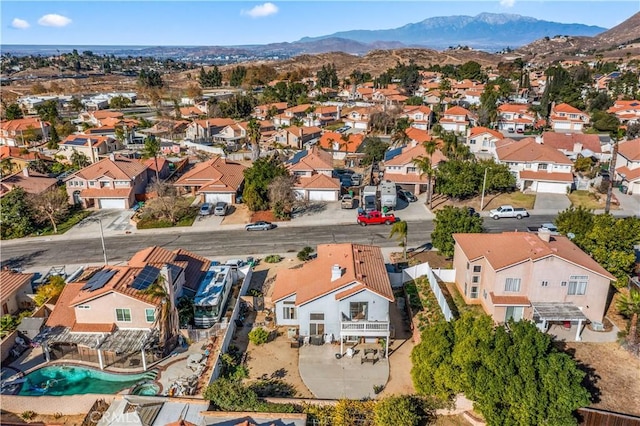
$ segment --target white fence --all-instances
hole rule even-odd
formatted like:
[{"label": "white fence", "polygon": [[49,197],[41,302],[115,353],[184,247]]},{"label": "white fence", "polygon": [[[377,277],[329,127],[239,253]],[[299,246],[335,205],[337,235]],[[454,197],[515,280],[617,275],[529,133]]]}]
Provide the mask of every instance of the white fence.
[{"label": "white fence", "polygon": [[451,269],[437,269],[435,272],[426,261],[425,263],[409,267],[403,270],[403,283],[416,279],[423,276],[427,276],[431,289],[435,295],[446,321],[453,319],[453,314],[438,283],[438,276],[442,281],[453,282],[455,278],[455,270]]}]

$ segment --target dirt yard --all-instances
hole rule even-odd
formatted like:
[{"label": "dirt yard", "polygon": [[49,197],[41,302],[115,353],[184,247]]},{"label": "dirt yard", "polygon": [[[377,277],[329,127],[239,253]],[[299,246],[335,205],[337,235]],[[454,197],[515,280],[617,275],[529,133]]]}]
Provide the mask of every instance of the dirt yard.
[{"label": "dirt yard", "polygon": [[248,208],[245,204],[235,204],[231,206],[231,209],[228,215],[224,217],[221,224],[224,225],[245,224],[250,222],[251,217],[251,213]]},{"label": "dirt yard", "polygon": [[635,358],[616,343],[589,343],[567,342],[563,349],[573,356],[580,364],[581,368],[589,373],[591,386],[590,391],[594,394],[593,403],[594,408],[640,415],[640,372],[640,359]]},{"label": "dirt yard", "polygon": [[72,415],[65,415],[58,417],[51,415],[43,415],[37,414],[32,418],[26,421],[21,419],[19,415],[13,413],[3,412],[0,415],[0,424],[23,424],[56,425],[67,425],[69,426],[82,425],[86,414]]},{"label": "dirt yard", "polygon": [[[508,204],[529,209],[533,208],[536,198],[535,194],[525,194],[516,190],[515,192],[498,194],[485,194],[484,207],[482,211],[488,211],[497,207]],[[472,207],[480,212],[481,196],[455,202],[446,196],[434,195],[433,202],[433,211],[437,211],[449,205],[460,207]]]}]

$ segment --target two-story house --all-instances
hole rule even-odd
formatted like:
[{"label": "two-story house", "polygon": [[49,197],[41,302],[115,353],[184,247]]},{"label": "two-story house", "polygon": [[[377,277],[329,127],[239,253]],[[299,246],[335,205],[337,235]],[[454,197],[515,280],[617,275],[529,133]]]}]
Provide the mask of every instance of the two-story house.
[{"label": "two-story house", "polygon": [[[232,124],[225,127],[217,134],[213,136],[214,142],[221,142],[230,147],[235,147],[242,142],[247,140],[248,124],[249,122],[245,121]],[[261,140],[265,140],[272,134],[275,129],[271,121],[267,120],[260,120],[258,123],[260,128]]]},{"label": "two-story house", "polygon": [[33,294],[32,282],[35,274],[28,274],[16,272],[6,269],[0,270],[0,303],[2,315],[11,315],[16,313],[21,309],[31,308],[34,304],[29,295]]},{"label": "two-story house", "polygon": [[273,117],[272,119],[274,126],[278,128],[281,127],[290,126],[294,124],[298,121],[301,122],[311,111],[314,105],[310,104],[303,104],[291,107],[284,110],[284,112]]},{"label": "two-story house", "polygon": [[403,117],[408,118],[411,122],[410,126],[418,129],[428,131],[431,126],[433,115],[433,113],[430,107],[423,105],[418,106],[405,106],[399,117]]},{"label": "two-story house", "polygon": [[470,125],[471,117],[471,111],[459,106],[455,106],[445,110],[442,117],[441,117],[439,122],[443,130],[452,132],[465,134]]},{"label": "two-story house", "polygon": [[535,114],[529,110],[529,105],[525,104],[503,104],[498,106],[498,129],[502,131],[513,132],[523,132],[528,127],[533,127],[536,121]]},{"label": "two-story house", "polygon": [[29,117],[25,118],[3,121],[0,124],[0,145],[14,146],[15,147],[28,145],[39,140],[47,141],[49,137],[50,123],[43,121],[38,117]]},{"label": "two-story house", "polygon": [[346,116],[343,119],[344,124],[354,129],[363,130],[367,130],[369,126],[369,122],[371,114],[375,111],[370,108],[364,107],[359,107],[346,112]]},{"label": "two-story house", "polygon": [[294,190],[300,199],[312,201],[338,201],[340,193],[340,184],[339,180],[333,177],[333,157],[330,152],[322,150],[318,146],[314,146],[310,149],[298,152],[285,162],[285,166],[292,175],[297,177]]},{"label": "two-story house", "polygon": [[75,204],[81,204],[84,208],[107,209],[129,209],[136,203],[135,194],[144,194],[148,183],[147,166],[136,159],[132,159],[111,154],[109,157],[88,166],[71,175],[65,179],[66,187],[70,203]]},{"label": "two-story house", "polygon": [[390,333],[389,314],[389,304],[395,300],[380,248],[375,246],[346,243],[318,245],[316,258],[295,269],[286,269],[279,272],[274,283],[272,299],[275,304],[276,323],[281,326],[296,327],[300,336],[307,337],[318,337],[325,341],[339,340],[341,345],[346,342],[375,341],[382,337],[388,342]]},{"label": "two-story house", "polygon": [[640,194],[640,139],[635,139],[619,143],[615,170],[618,177],[628,189],[627,190],[629,194]]},{"label": "two-story house", "polygon": [[0,197],[5,195],[16,187],[21,187],[27,194],[39,194],[56,188],[58,184],[58,179],[25,167],[22,171],[0,178]]},{"label": "two-story house", "polygon": [[557,235],[552,236],[549,230],[541,230],[538,235],[524,232],[506,232],[498,234],[452,234],[455,241],[453,265],[455,269],[455,284],[467,304],[479,304],[497,323],[525,319],[534,321],[541,329],[546,330],[549,324],[556,322],[577,324],[576,340],[578,340],[584,324],[588,321],[595,323],[602,323],[606,310],[610,284],[616,278],[566,237]]},{"label": "two-story house", "polygon": [[90,163],[95,163],[115,152],[122,149],[122,144],[116,138],[109,136],[105,136],[81,134],[72,134],[59,143],[59,150],[57,154],[63,156],[70,162],[75,152],[84,155]]},{"label": "two-story house", "polygon": [[241,194],[244,181],[244,170],[247,168],[241,164],[233,162],[218,156],[207,161],[195,164],[192,169],[188,170],[174,182],[174,186],[179,188],[194,195],[198,194],[202,197],[204,202],[214,203],[220,201],[230,204],[235,204],[238,194]]},{"label": "two-story house", "polygon": [[607,112],[615,115],[622,124],[629,124],[640,121],[640,101],[636,100],[615,100],[613,106],[608,109]]},{"label": "two-story house", "polygon": [[603,161],[602,152],[602,146],[598,134],[568,133],[545,132],[540,136],[536,137],[536,141],[543,144],[554,148],[561,152],[574,162],[579,156],[586,157],[593,157]]},{"label": "two-story house", "polygon": [[[158,247],[149,247],[136,253],[126,265],[87,268],[76,281],[65,286],[46,324],[46,329],[35,339],[41,342],[46,360],[72,352],[75,359],[99,365],[101,369],[112,365],[124,368],[141,368],[146,371],[148,364],[169,353],[175,345],[178,333],[177,300],[183,294],[194,295],[210,266],[209,260],[181,249],[173,251]],[[155,285],[161,286],[163,294],[147,292],[149,288]]]},{"label": "two-story house", "polygon": [[290,147],[298,149],[302,149],[304,145],[319,138],[322,134],[322,130],[318,127],[306,127],[304,126],[300,127],[291,125],[291,126],[277,130],[272,134],[271,141],[273,144],[285,147]]},{"label": "two-story house", "polygon": [[328,131],[322,134],[318,145],[323,149],[332,153],[335,160],[345,160],[346,162],[357,161],[358,158],[364,156],[364,153],[359,153],[358,151],[364,139],[365,135],[361,133],[341,133]]},{"label": "two-story house", "polygon": [[521,191],[525,191],[564,194],[570,189],[574,181],[572,170],[573,162],[558,150],[552,147],[537,142],[532,138],[527,138],[517,141],[507,138],[496,143],[495,158],[498,163],[507,164],[511,172],[516,178],[516,184]]},{"label": "two-story house", "polygon": [[185,138],[197,143],[205,143],[213,141],[213,136],[217,134],[225,127],[235,123],[234,119],[226,118],[210,118],[208,119],[201,119],[192,121],[186,128],[185,133]]},{"label": "two-story house", "polygon": [[566,103],[562,103],[557,105],[553,105],[551,111],[549,119],[550,124],[554,131],[559,132],[582,132],[584,125],[588,124],[589,120],[589,115],[586,113]]},{"label": "two-story house", "polygon": [[470,152],[475,154],[481,152],[485,152],[493,154],[495,153],[495,146],[496,142],[503,139],[505,137],[501,133],[495,130],[484,127],[473,127],[467,132],[466,143],[469,148]]},{"label": "two-story house", "polygon": [[[384,163],[384,175],[383,179],[391,181],[409,190],[413,191],[416,195],[426,191],[429,182],[427,174],[423,174],[420,168],[414,160],[420,158],[425,158],[429,157],[423,143],[412,142],[410,145],[403,147],[390,150],[385,154]],[[437,168],[438,164],[447,159],[438,148],[431,157],[431,164],[434,169]]]},{"label": "two-story house", "polygon": [[269,120],[273,117],[284,112],[287,107],[287,102],[278,102],[272,103],[259,105],[255,107],[252,116],[259,120]]},{"label": "two-story house", "polygon": [[340,106],[325,106],[317,105],[302,120],[302,125],[309,127],[323,127],[330,123],[334,122],[340,119],[341,111]]}]

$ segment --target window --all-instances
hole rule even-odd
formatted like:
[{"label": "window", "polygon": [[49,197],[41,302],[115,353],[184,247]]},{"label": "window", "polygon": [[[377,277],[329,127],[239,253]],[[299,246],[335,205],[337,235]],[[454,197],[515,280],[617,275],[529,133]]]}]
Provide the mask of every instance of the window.
[{"label": "window", "polygon": [[95,186],[95,181],[90,181],[89,184],[89,186]]},{"label": "window", "polygon": [[155,309],[151,308],[146,308],[145,311],[146,321],[150,323],[153,323],[155,320]]},{"label": "window", "polygon": [[415,168],[417,167],[407,167],[407,173],[415,173],[417,169]]},{"label": "window", "polygon": [[480,277],[476,275],[472,277],[472,283],[477,284],[475,283],[479,283],[480,279]]},{"label": "window", "polygon": [[471,289],[470,298],[475,299],[477,299],[479,295],[478,292],[478,286],[472,286]]},{"label": "window", "polygon": [[473,272],[476,273],[480,273],[481,271],[481,266],[479,265],[475,265],[473,268]]},{"label": "window", "polygon": [[324,313],[310,313],[310,320],[313,321],[323,321],[324,319]]},{"label": "window", "polygon": [[548,165],[545,163],[540,163],[538,167],[540,171],[541,170],[547,170]]},{"label": "window", "polygon": [[368,306],[368,302],[350,302],[350,317],[352,320],[356,319],[361,320],[365,320],[369,317],[367,316]]},{"label": "window", "polygon": [[588,281],[588,276],[571,276],[568,285],[568,290],[567,295],[585,295]]},{"label": "window", "polygon": [[541,284],[542,287],[547,287],[548,285],[548,281],[542,281]]},{"label": "window", "polygon": [[505,291],[508,292],[519,292],[520,290],[521,279],[519,278],[507,278],[505,282]]},{"label": "window", "polygon": [[470,265],[468,261],[466,264],[466,269],[468,270]]},{"label": "window", "polygon": [[561,284],[562,287],[566,287],[567,286],[567,282],[566,281],[562,281]]},{"label": "window", "polygon": [[130,309],[126,308],[117,308],[116,311],[116,321],[121,322],[131,322],[131,313]]},{"label": "window", "polygon": [[283,302],[284,305],[283,310],[283,319],[289,320],[293,320],[297,319],[297,316],[295,306],[295,302],[291,301],[286,301],[288,302]]}]

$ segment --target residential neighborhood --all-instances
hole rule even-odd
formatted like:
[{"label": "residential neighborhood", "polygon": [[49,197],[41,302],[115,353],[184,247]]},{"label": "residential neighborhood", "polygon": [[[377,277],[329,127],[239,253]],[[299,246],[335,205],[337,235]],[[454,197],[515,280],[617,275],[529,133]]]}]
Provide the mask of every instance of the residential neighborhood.
[{"label": "residential neighborhood", "polygon": [[[0,56],[3,101],[0,107],[1,361],[2,424],[183,425],[347,425],[640,424],[640,339],[640,57],[619,53],[638,41],[624,32],[626,38],[607,48],[585,50],[590,35],[539,37],[530,45],[491,51],[460,45],[438,50],[388,40],[371,43],[335,37],[327,40],[347,40],[372,49],[352,55],[345,52],[257,55],[259,62],[242,61],[254,47],[228,47],[224,54],[161,53],[110,53],[97,44],[94,51],[62,48],[50,53],[4,53]],[[239,14],[255,20],[279,13],[278,5],[269,3]],[[538,53],[542,46],[556,46],[569,41],[579,46],[566,57]],[[15,17],[11,28],[29,31],[30,23]]]}]

